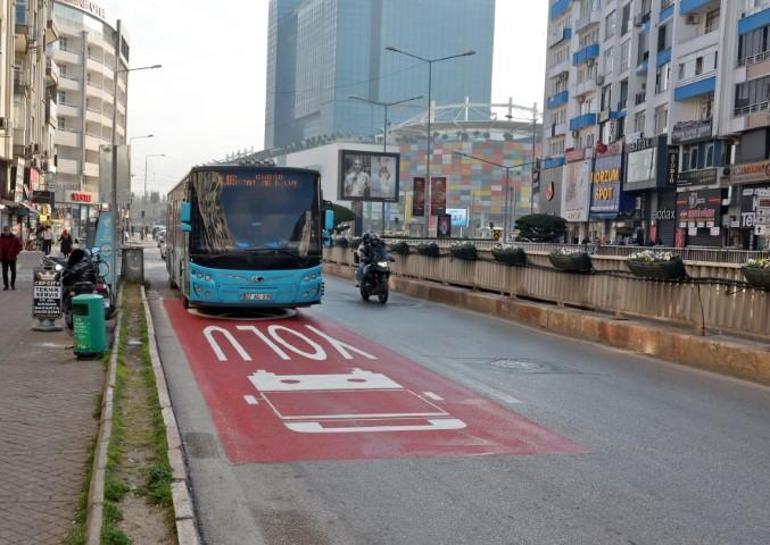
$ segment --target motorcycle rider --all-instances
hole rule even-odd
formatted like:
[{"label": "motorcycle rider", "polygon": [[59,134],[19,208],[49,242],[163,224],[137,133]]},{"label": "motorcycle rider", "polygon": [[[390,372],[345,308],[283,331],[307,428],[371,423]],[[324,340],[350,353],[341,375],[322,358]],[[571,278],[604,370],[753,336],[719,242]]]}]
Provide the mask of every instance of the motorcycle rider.
[{"label": "motorcycle rider", "polygon": [[355,257],[358,264],[358,267],[356,273],[356,287],[359,287],[363,278],[364,270],[367,264],[369,264],[371,260],[371,245],[374,237],[368,233],[364,233],[361,243],[357,249]]}]

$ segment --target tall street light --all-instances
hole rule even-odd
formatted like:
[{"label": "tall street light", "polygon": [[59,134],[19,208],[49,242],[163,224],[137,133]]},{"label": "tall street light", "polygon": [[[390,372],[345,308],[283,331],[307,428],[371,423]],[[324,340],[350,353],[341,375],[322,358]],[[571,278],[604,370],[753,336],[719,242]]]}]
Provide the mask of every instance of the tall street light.
[{"label": "tall street light", "polygon": [[[453,155],[461,156],[497,167],[505,170],[506,180],[505,186],[504,225],[503,243],[508,241],[509,230],[510,202],[510,191],[511,187],[510,182],[510,170],[523,167],[530,163],[524,162],[514,165],[507,165],[501,164],[479,157],[454,150]],[[515,186],[513,189],[513,212],[515,217]]]},{"label": "tall street light", "polygon": [[146,134],[148,135],[134,136],[129,138],[129,144],[131,144],[134,140],[143,139],[153,138],[155,134]]},{"label": "tall street light", "polygon": [[113,288],[117,288],[118,273],[117,269],[118,259],[117,244],[122,244],[119,227],[121,218],[119,218],[117,191],[117,120],[118,96],[118,77],[120,73],[126,73],[134,71],[157,69],[161,68],[161,64],[131,68],[120,68],[122,55],[121,50],[123,44],[122,21],[118,19],[116,29],[114,49],[115,63],[113,73],[113,108],[111,142],[112,161],[111,176],[111,207],[113,218],[113,225],[114,241],[116,246],[113,250],[112,261],[112,272]]},{"label": "tall street light", "polygon": [[[383,151],[387,154],[388,113],[388,109],[391,107],[412,101],[422,99],[422,95],[396,101],[386,102],[377,101],[353,95],[347,97],[352,100],[356,100],[373,105],[383,107],[384,111],[383,140]],[[385,203],[382,201],[382,232],[385,233]]]},{"label": "tall street light", "polygon": [[428,65],[428,104],[427,135],[426,174],[426,183],[427,187],[426,196],[426,206],[427,210],[426,227],[426,237],[428,233],[428,226],[432,212],[431,199],[431,177],[430,173],[432,137],[431,130],[432,88],[432,65],[436,63],[462,57],[471,56],[477,53],[473,50],[468,50],[462,53],[452,55],[438,58],[427,58],[408,52],[404,51],[393,46],[387,46],[385,50],[397,53],[422,61]]},{"label": "tall street light", "polygon": [[146,208],[148,196],[147,184],[148,174],[148,159],[155,157],[166,157],[166,154],[146,154],[145,157],[144,183],[144,192],[142,208],[142,213],[143,225],[146,218]]}]

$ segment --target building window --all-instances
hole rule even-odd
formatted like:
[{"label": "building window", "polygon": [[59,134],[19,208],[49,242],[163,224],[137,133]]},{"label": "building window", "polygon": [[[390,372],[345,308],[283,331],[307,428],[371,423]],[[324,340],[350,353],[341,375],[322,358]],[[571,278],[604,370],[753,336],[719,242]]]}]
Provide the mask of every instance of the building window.
[{"label": "building window", "polygon": [[707,13],[705,21],[705,32],[706,34],[710,33],[719,29],[720,10],[718,8]]},{"label": "building window", "polygon": [[620,71],[621,73],[629,69],[630,65],[630,39],[621,44],[621,50]]},{"label": "building window", "polygon": [[704,168],[709,168],[714,166],[714,142],[708,142],[705,147],[705,159]]},{"label": "building window", "polygon": [[62,130],[66,130],[67,129],[66,118],[60,117],[58,117],[57,121],[57,125],[58,129]]},{"label": "building window", "polygon": [[744,115],[754,111],[767,110],[770,99],[770,76],[767,76],[739,84],[736,86],[735,115]]},{"label": "building window", "polygon": [[59,46],[60,50],[64,51],[68,51],[68,42],[66,37],[60,37],[59,40]]},{"label": "building window", "polygon": [[631,9],[631,4],[630,2],[624,6],[622,10],[621,23],[621,35],[627,34],[629,30],[629,24]]},{"label": "building window", "polygon": [[601,111],[611,110],[611,91],[612,85],[608,84],[603,87],[601,93]]},{"label": "building window", "polygon": [[66,91],[59,91],[58,94],[58,104],[62,104],[63,105],[67,103]]},{"label": "building window", "polygon": [[692,145],[684,146],[682,156],[682,166],[681,170],[685,171],[698,169],[698,150],[699,144],[694,144]]},{"label": "building window", "polygon": [[643,133],[645,129],[645,112],[639,112],[635,114],[634,121],[634,131],[636,132]]},{"label": "building window", "polygon": [[579,37],[579,48],[582,49],[599,41],[599,30],[600,29],[596,28],[590,32],[584,34]]},{"label": "building window", "polygon": [[620,91],[619,102],[617,108],[618,111],[624,110],[627,106],[628,92],[628,79],[623,79],[620,84]]},{"label": "building window", "polygon": [[768,27],[766,26],[744,34],[739,37],[738,58],[739,65],[761,61],[767,56],[768,48]]},{"label": "building window", "polygon": [[666,63],[656,69],[656,93],[658,94],[667,91],[669,86],[670,74],[670,63]]},{"label": "building window", "polygon": [[703,120],[703,121],[712,119],[713,102],[714,96],[710,95],[700,100],[699,105],[699,120]]},{"label": "building window", "polygon": [[703,72],[703,57],[698,57],[696,58],[695,69],[695,75],[697,76],[702,74]]},{"label": "building window", "polygon": [[608,39],[614,36],[616,32],[616,15],[615,11],[613,11],[605,17],[605,39]]},{"label": "building window", "polygon": [[604,53],[604,74],[608,75],[612,73],[613,69],[613,56],[614,50],[612,47],[608,47]]},{"label": "building window", "polygon": [[678,66],[678,80],[683,80],[685,76],[685,64],[681,62]]},{"label": "building window", "polygon": [[668,118],[668,108],[665,106],[661,106],[655,110],[654,118],[655,126],[655,134],[661,134],[667,132]]}]

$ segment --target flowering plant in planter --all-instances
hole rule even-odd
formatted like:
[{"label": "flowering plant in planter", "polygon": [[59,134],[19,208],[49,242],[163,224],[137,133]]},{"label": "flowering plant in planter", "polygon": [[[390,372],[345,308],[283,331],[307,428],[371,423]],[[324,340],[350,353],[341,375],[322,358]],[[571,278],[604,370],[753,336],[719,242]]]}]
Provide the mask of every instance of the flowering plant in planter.
[{"label": "flowering plant in planter", "polygon": [[474,244],[470,242],[458,242],[452,244],[450,247],[450,252],[453,257],[464,260],[470,261],[474,261],[478,258],[477,250]]},{"label": "flowering plant in planter", "polygon": [[562,271],[586,273],[591,271],[592,266],[590,256],[583,250],[576,248],[563,247],[554,251],[549,254],[549,259],[554,267]]},{"label": "flowering plant in planter", "polygon": [[390,249],[394,254],[401,255],[407,255],[410,253],[410,249],[409,244],[404,241],[400,241],[389,245]]},{"label": "flowering plant in planter", "polygon": [[417,253],[424,256],[436,258],[440,257],[440,250],[439,246],[435,243],[422,243],[417,245]]},{"label": "flowering plant in planter", "polygon": [[630,255],[626,263],[630,271],[636,276],[646,278],[661,280],[680,280],[686,277],[686,272],[684,264],[680,256],[669,251],[644,250]]},{"label": "flowering plant in planter", "polygon": [[492,250],[492,254],[495,260],[510,266],[523,267],[527,265],[527,255],[524,248],[500,244],[496,244]]},{"label": "flowering plant in planter", "polygon": [[770,291],[770,258],[757,258],[753,259],[750,259],[743,265],[741,269],[747,282],[753,287]]}]

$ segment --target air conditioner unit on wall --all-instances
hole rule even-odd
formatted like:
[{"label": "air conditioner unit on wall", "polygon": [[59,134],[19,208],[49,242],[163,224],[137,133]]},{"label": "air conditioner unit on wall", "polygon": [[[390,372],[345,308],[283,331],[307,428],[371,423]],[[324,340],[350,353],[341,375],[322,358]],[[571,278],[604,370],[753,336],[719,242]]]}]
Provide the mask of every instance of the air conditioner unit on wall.
[{"label": "air conditioner unit on wall", "polygon": [[605,82],[605,76],[603,75],[597,75],[596,78],[596,84],[599,86],[603,86]]}]

